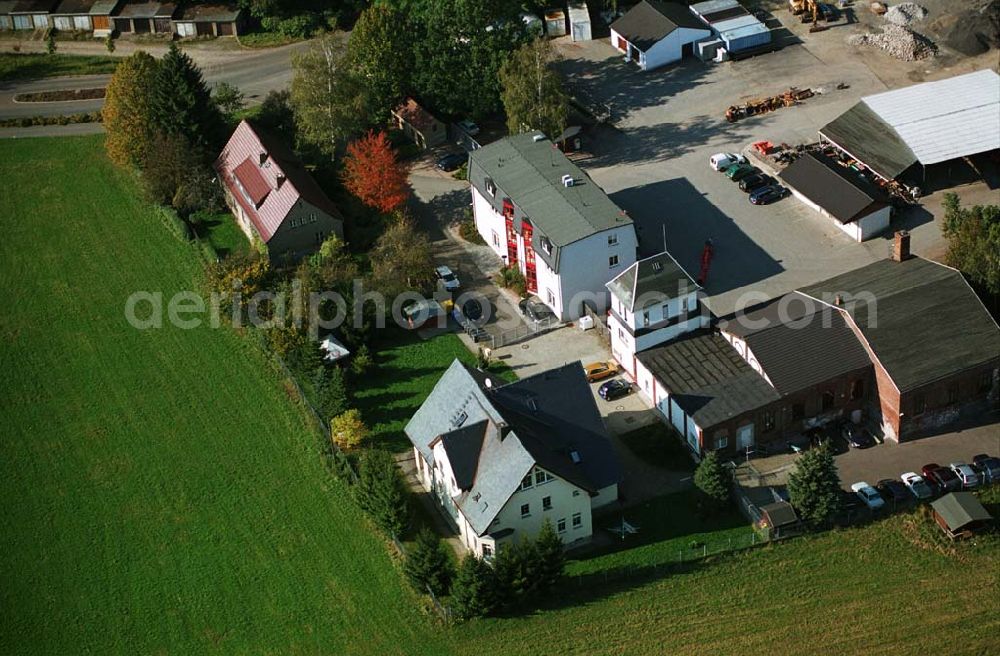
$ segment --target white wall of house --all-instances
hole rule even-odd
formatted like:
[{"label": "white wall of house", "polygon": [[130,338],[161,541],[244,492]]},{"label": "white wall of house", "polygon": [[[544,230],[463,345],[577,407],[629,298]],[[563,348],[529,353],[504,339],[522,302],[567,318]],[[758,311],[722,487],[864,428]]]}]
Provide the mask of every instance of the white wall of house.
[{"label": "white wall of house", "polygon": [[[562,247],[559,260],[562,300],[559,310],[553,309],[562,320],[568,321],[578,319],[583,313],[582,299],[587,298],[595,305],[595,310],[599,313],[607,309],[610,295],[605,286],[608,280],[616,276],[633,264],[636,259],[637,241],[634,226],[630,223],[590,235],[590,236]],[[586,291],[586,296],[579,296]]]},{"label": "white wall of house", "polygon": [[[522,536],[533,537],[537,535],[546,519],[550,521],[565,545],[587,541],[592,537],[591,498],[588,492],[535,466],[531,471],[532,483],[531,487],[520,489],[512,495],[491,525],[488,532],[492,533],[508,528],[514,529],[513,540],[519,540]],[[549,479],[541,484],[535,484],[536,474],[540,471],[544,472]],[[552,509],[545,510],[544,501],[548,497]],[[523,505],[528,505],[528,515],[521,514]],[[578,523],[574,526],[574,518],[578,518]]]},{"label": "white wall of house", "polygon": [[[609,295],[605,287],[607,281],[634,263],[637,244],[635,229],[630,222],[621,226],[593,234],[583,239],[561,247],[559,257],[559,274],[550,268],[540,254],[536,253],[535,260],[536,266],[537,296],[548,305],[561,321],[572,321],[583,315],[583,299],[592,301],[599,313],[606,309]],[[490,248],[503,260],[507,255],[506,220],[475,187],[471,187],[473,200],[473,215],[479,233]],[[523,274],[525,270],[525,249],[533,247],[518,236],[518,265]],[[616,258],[614,265],[610,262],[612,257]]]},{"label": "white wall of house", "polygon": [[678,28],[644,52],[640,51],[626,42],[626,47],[622,48],[620,43],[623,39],[620,34],[611,29],[611,44],[616,50],[631,57],[633,52],[638,52],[638,66],[645,71],[649,71],[670,63],[678,61],[683,57],[683,46],[711,36],[711,31],[706,29]]},{"label": "white wall of house", "polygon": [[637,377],[636,382],[639,389],[639,396],[659,414],[665,422],[673,426],[680,434],[684,436],[689,448],[695,454],[696,460],[701,454],[700,446],[703,430],[673,400],[669,392],[657,378],[637,359],[636,364]]},{"label": "white wall of house", "polygon": [[[707,325],[708,317],[702,316],[698,309],[698,298],[696,290],[691,293],[672,299],[665,303],[653,305],[633,313],[617,298],[611,298],[611,312],[608,318],[612,355],[633,378],[637,381],[637,365],[634,357],[635,353],[663,344],[679,336]],[[679,315],[687,311],[691,315],[684,321],[637,336],[633,336],[635,331]]]}]

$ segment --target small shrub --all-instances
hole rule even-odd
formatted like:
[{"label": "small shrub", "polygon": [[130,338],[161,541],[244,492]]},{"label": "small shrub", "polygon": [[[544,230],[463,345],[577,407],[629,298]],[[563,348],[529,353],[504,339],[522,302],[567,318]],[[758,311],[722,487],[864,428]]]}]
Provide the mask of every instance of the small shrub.
[{"label": "small shrub", "polygon": [[523,298],[526,294],[526,282],[524,276],[516,266],[507,266],[500,270],[494,277],[496,284],[502,287],[510,289]]},{"label": "small shrub", "polygon": [[350,409],[333,418],[331,422],[331,438],[341,449],[352,450],[358,447],[368,436],[370,431],[363,421],[359,409]]},{"label": "small shrub", "polygon": [[460,236],[465,240],[471,243],[481,245],[487,244],[480,234],[473,219],[468,219],[460,223],[458,231]]}]

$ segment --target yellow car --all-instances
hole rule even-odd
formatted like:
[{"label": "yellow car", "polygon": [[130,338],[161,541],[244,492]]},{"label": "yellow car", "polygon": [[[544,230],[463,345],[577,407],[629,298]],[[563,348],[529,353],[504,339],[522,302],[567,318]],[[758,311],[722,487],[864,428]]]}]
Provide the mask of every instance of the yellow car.
[{"label": "yellow car", "polygon": [[618,364],[612,361],[602,361],[583,365],[587,382],[596,382],[612,376],[618,373]]}]

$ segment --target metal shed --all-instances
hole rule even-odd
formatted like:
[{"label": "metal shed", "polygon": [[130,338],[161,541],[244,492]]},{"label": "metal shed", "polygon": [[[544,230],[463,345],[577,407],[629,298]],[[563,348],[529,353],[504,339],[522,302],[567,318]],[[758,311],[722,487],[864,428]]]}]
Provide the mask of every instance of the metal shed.
[{"label": "metal shed", "polygon": [[991,523],[993,518],[972,492],[955,492],[944,496],[931,504],[936,522],[949,538],[954,539],[970,537],[975,531],[980,530]]},{"label": "metal shed", "polygon": [[757,19],[749,14],[711,24],[712,28],[717,32],[730,52],[735,52],[765,45],[771,42],[771,31]]},{"label": "metal shed", "polygon": [[588,7],[586,3],[581,0],[570,1],[568,8],[568,13],[572,39],[574,42],[579,41],[588,41],[592,39],[591,25]]}]

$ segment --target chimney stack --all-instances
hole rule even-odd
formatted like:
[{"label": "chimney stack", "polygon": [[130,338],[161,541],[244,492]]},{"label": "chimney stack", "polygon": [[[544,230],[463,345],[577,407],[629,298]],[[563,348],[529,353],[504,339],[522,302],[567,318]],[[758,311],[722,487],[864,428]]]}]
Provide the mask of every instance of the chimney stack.
[{"label": "chimney stack", "polygon": [[261,151],[259,154],[259,166],[263,167],[266,162],[268,158],[268,156],[266,152]]},{"label": "chimney stack", "polygon": [[276,189],[280,189],[282,185],[285,181],[287,177],[282,173],[280,173],[276,175]]},{"label": "chimney stack", "polygon": [[902,262],[910,257],[910,235],[908,231],[904,230],[895,232],[891,260],[898,262]]}]

